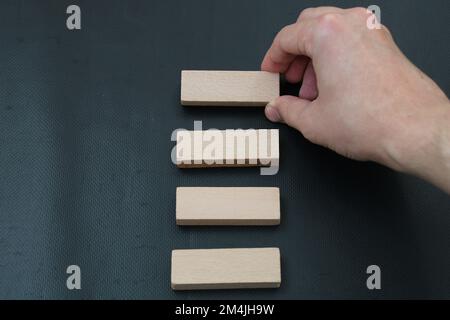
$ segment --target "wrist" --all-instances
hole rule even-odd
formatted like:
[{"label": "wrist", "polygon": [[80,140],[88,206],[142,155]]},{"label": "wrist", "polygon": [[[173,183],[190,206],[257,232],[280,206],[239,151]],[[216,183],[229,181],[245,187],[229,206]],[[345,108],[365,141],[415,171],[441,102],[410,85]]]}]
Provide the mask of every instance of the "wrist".
[{"label": "wrist", "polygon": [[430,109],[425,112],[411,119],[407,117],[393,130],[392,139],[387,139],[384,148],[384,164],[395,170],[415,175],[427,180],[450,192],[450,104],[447,100],[434,108],[432,113]]},{"label": "wrist", "polygon": [[439,120],[441,124],[436,144],[437,148],[437,164],[435,167],[436,175],[434,179],[434,183],[442,188],[450,194],[450,103],[447,103],[446,108],[446,112],[444,116]]}]

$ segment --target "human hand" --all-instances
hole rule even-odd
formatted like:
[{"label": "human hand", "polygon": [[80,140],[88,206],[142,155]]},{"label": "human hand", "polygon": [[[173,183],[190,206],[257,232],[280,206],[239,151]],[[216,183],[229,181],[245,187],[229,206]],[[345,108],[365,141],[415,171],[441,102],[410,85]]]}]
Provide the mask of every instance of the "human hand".
[{"label": "human hand", "polygon": [[370,14],[365,8],[342,9],[331,7],[321,7],[303,10],[296,23],[287,26],[278,33],[264,58],[261,67],[264,71],[284,73],[286,80],[293,83],[302,81],[299,97],[291,96],[281,96],[267,105],[265,112],[268,119],[275,122],[283,122],[299,130],[306,139],[331,149],[342,155],[358,160],[369,160],[378,162],[396,170],[411,173],[427,179],[450,192],[450,106],[448,98],[436,84],[409,61],[400,51],[386,27],[379,29],[369,29],[366,24]]}]

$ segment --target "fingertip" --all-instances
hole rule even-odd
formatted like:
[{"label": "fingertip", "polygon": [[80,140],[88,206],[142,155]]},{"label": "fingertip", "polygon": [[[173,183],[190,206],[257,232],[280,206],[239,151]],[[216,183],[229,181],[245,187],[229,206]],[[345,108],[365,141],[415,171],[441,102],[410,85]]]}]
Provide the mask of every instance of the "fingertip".
[{"label": "fingertip", "polygon": [[261,64],[261,71],[270,71],[269,64],[269,63],[266,58],[264,58]]},{"label": "fingertip", "polygon": [[271,47],[267,52],[261,64],[261,70],[264,71],[276,73],[282,73],[286,72],[286,71],[294,58],[294,56],[290,57],[287,59],[280,61],[273,59],[273,50]]},{"label": "fingertip", "polygon": [[273,122],[279,122],[281,119],[281,117],[273,102],[272,102],[265,106],[265,114],[268,119]]},{"label": "fingertip", "polygon": [[282,65],[278,64],[274,62],[269,58],[265,58],[262,63],[261,66],[261,71],[265,71],[269,72],[278,73],[282,72]]},{"label": "fingertip", "polygon": [[265,109],[265,114],[267,118],[271,121],[281,123],[285,123],[290,126],[299,129],[301,125],[301,114],[310,106],[311,102],[300,98],[299,97],[286,95],[287,96],[281,96],[275,99],[268,104]]},{"label": "fingertip", "polygon": [[263,71],[272,72],[276,72],[276,66],[275,64],[270,57],[269,54],[270,48],[269,50],[265,55],[261,64],[261,70]]}]

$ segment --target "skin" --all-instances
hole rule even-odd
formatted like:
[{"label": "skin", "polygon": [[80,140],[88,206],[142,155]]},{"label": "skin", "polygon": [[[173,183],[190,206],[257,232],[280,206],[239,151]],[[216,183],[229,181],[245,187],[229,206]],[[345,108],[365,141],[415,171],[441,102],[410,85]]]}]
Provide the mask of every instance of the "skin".
[{"label": "skin", "polygon": [[289,82],[295,83],[303,81],[298,96],[282,96],[269,103],[264,110],[267,118],[274,122],[283,122],[301,132],[305,138],[312,142],[329,148],[342,155],[356,160],[377,162],[396,170],[421,177],[450,193],[450,104],[446,95],[433,81],[410,62],[400,51],[387,28],[371,29],[366,26],[370,13],[364,8],[343,9],[331,7],[320,7],[303,10],[296,23],[284,27],[276,36],[261,65],[263,71],[283,73]]}]

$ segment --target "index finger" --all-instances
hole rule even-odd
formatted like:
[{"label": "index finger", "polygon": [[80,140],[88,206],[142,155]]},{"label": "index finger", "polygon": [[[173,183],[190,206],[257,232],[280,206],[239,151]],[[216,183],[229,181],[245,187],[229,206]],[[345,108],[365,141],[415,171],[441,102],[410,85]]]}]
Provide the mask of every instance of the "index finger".
[{"label": "index finger", "polygon": [[311,45],[312,27],[315,20],[307,20],[305,21],[301,21],[284,27],[276,36],[271,46],[265,56],[261,65],[261,70],[265,71],[283,73],[287,70],[290,64],[296,56],[304,55],[305,56],[311,57]]}]

